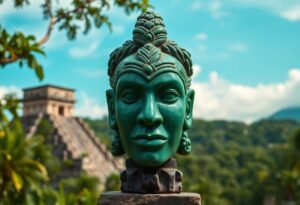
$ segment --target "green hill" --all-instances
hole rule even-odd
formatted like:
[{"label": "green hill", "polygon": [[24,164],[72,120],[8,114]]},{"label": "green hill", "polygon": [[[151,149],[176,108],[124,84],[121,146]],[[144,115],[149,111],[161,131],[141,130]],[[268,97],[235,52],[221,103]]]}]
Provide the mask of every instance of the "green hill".
[{"label": "green hill", "polygon": [[300,107],[292,107],[290,108],[286,108],[278,111],[269,117],[269,119],[278,120],[286,120],[288,119],[293,120],[300,121]]},{"label": "green hill", "polygon": [[[187,156],[176,156],[178,167],[184,174],[183,186],[185,192],[196,192],[201,193],[202,205],[249,205],[258,204],[263,205],[266,198],[273,197],[277,204],[283,204],[283,202],[292,202],[295,204],[300,204],[300,187],[299,183],[300,173],[300,148],[296,148],[293,138],[298,131],[299,136],[297,141],[300,147],[300,121],[286,120],[262,120],[249,125],[241,122],[217,121],[207,121],[198,119],[194,119],[192,129],[188,132],[192,142],[192,153]],[[109,129],[107,119],[99,120],[86,120],[95,131],[101,141],[109,145],[111,141],[113,134]]]}]

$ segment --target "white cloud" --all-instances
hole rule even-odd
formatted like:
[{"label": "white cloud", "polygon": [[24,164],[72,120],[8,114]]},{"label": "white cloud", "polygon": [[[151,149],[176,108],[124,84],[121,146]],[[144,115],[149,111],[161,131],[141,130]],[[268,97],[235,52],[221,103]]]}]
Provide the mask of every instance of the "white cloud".
[{"label": "white cloud", "polygon": [[97,50],[99,46],[99,42],[96,42],[95,41],[91,42],[87,47],[74,47],[70,49],[70,54],[73,58],[74,57],[80,58],[89,56],[94,55],[95,51]]},{"label": "white cloud", "polygon": [[100,118],[108,114],[106,105],[100,105],[96,99],[87,95],[86,93],[82,92],[80,94],[79,92],[80,98],[82,101],[78,106],[77,104],[76,112],[75,110],[77,116],[87,117],[94,118]]},{"label": "white cloud", "polygon": [[196,40],[202,41],[206,40],[208,36],[207,35],[207,34],[202,32],[195,35],[195,37]]},{"label": "white cloud", "polygon": [[230,53],[228,52],[221,52],[215,56],[217,57],[217,58],[221,60],[227,60],[231,58],[232,57]]},{"label": "white cloud", "polygon": [[[30,5],[25,7],[21,9],[15,9],[13,5],[13,1],[5,1],[0,7],[0,18],[2,26],[6,28],[10,32],[21,31],[27,34],[32,34],[36,36],[38,40],[44,36],[47,31],[48,24],[48,20],[44,20],[43,17],[41,5],[44,2],[38,1],[30,1]],[[93,27],[87,35],[83,35],[81,29],[79,30],[76,41],[72,41],[78,44],[80,38],[80,45],[89,45],[89,47],[79,47],[73,48],[72,54],[77,57],[88,56],[92,51],[96,49],[97,45],[90,45],[90,42],[95,42],[95,38],[99,44],[102,41],[103,37],[110,32],[103,27],[99,33],[99,29]],[[46,49],[55,49],[72,44],[68,41],[65,30],[59,32],[58,25],[60,24],[56,24],[49,39],[44,45]],[[75,7],[71,4],[72,0],[65,0],[63,1],[54,1],[52,6],[54,10],[58,8],[63,8],[71,10]],[[109,15],[111,17],[122,15],[122,19],[128,19],[124,11],[121,12],[117,7],[113,5],[111,0],[111,10],[104,9],[103,12],[110,12]],[[122,34],[124,31],[123,25],[113,24],[113,34],[118,35]],[[21,16],[25,23],[17,24],[11,23],[14,17],[19,17]],[[78,26],[81,28],[84,26],[84,22],[78,22]],[[95,4],[99,4],[99,1],[95,1]]]},{"label": "white cloud", "polygon": [[300,20],[300,1],[298,0],[231,0],[232,3],[235,3],[235,5],[246,6],[256,7],[266,9],[288,20],[293,21]]},{"label": "white cloud", "polygon": [[16,9],[13,6],[13,2],[11,1],[3,1],[5,2],[1,5],[0,10],[0,17],[1,19],[9,14],[13,13],[13,11],[14,13]]},{"label": "white cloud", "polygon": [[194,64],[193,67],[193,74],[192,78],[194,79],[195,77],[199,76],[202,70],[202,69],[201,65],[198,64]]},{"label": "white cloud", "polygon": [[113,2],[115,1],[109,0],[110,8],[108,9],[106,8],[103,10],[105,15],[108,15],[111,19],[111,17],[116,18],[124,22],[130,22],[135,21],[140,13],[139,11],[132,11],[129,16],[124,10],[125,9],[118,6]]},{"label": "white cloud", "polygon": [[90,78],[98,78],[102,77],[106,75],[106,70],[97,68],[98,69],[84,68],[86,69],[82,69],[78,70],[78,74],[83,77]]},{"label": "white cloud", "polygon": [[290,78],[296,81],[299,80],[300,80],[300,70],[296,68],[294,68],[290,70],[289,75]]},{"label": "white cloud", "polygon": [[[76,41],[74,41],[75,45],[69,51],[69,55],[76,58],[89,57],[99,57],[101,54],[100,49],[102,52],[101,44],[105,37],[109,34],[108,30],[92,28],[90,32],[86,35],[82,33],[79,33]],[[122,28],[119,28],[119,33],[121,29]],[[68,42],[67,39],[66,42]]]},{"label": "white cloud", "polygon": [[202,32],[199,33],[194,36],[194,39],[200,42],[201,42],[201,44],[197,46],[197,50],[200,52],[205,52],[207,49],[207,47],[204,43],[204,42],[208,37],[208,35],[206,33]]},{"label": "white cloud", "polygon": [[221,2],[217,1],[213,1],[208,4],[208,8],[211,13],[212,17],[216,19],[219,19],[228,15],[229,13],[223,10],[223,4]]},{"label": "white cloud", "polygon": [[242,43],[234,43],[230,45],[229,48],[231,50],[237,52],[243,52],[248,50],[246,49],[248,49],[246,45]]},{"label": "white cloud", "polygon": [[201,45],[197,46],[197,50],[201,52],[205,52],[207,50],[207,46],[203,44],[199,44]]},{"label": "white cloud", "polygon": [[9,16],[18,15],[22,15],[24,18],[29,19],[40,19],[42,16],[41,2],[39,1],[30,1],[30,5],[26,6],[26,3],[25,6],[21,9],[16,9],[14,6],[14,5],[13,1],[4,1],[2,5],[1,3],[0,10],[0,19],[2,19]]},{"label": "white cloud", "polygon": [[281,16],[291,21],[296,21],[300,20],[300,5],[299,7],[289,9],[289,10],[285,11],[284,10],[281,14]]},{"label": "white cloud", "polygon": [[190,9],[193,10],[198,10],[204,7],[203,3],[200,1],[195,1],[191,4]]},{"label": "white cloud", "polygon": [[[30,1],[30,5],[26,6],[21,9],[16,9],[13,5],[13,1],[5,1],[0,7],[0,21],[1,19],[3,24],[2,26],[6,28],[9,32],[21,31],[28,35],[32,34],[36,36],[36,40],[39,40],[46,34],[48,26],[48,20],[44,20],[43,17],[41,5],[44,2],[38,1]],[[46,48],[58,47],[65,44],[68,41],[66,37],[65,32],[59,32],[56,26],[51,35],[49,41],[45,45]],[[60,1],[60,5],[61,5],[65,8],[70,6],[70,0],[66,1]],[[16,24],[17,21],[12,21],[14,17],[20,18],[20,15],[24,21],[21,25],[20,23]],[[57,7],[57,2],[53,1],[55,7]]]},{"label": "white cloud", "polygon": [[113,34],[119,35],[124,33],[124,26],[120,25],[113,25],[112,28]]},{"label": "white cloud", "polygon": [[224,10],[223,7],[223,3],[222,5],[221,1],[210,1],[200,0],[196,0],[191,4],[190,9],[196,11],[201,10],[205,10],[209,11],[210,15],[215,19],[220,19],[228,15],[229,13],[229,12]]},{"label": "white cloud", "polygon": [[19,88],[15,86],[0,86],[0,99],[4,97],[7,94],[12,94],[12,93],[16,94],[17,97],[20,98],[22,97],[22,90]]},{"label": "white cloud", "polygon": [[[300,21],[300,0],[229,0],[226,2],[226,6],[231,4],[235,7],[250,7],[261,8],[269,11],[290,21]],[[204,9],[208,10],[211,14],[213,18],[218,19],[228,15],[229,11],[223,8],[225,4],[222,4],[221,1],[213,0],[214,1],[208,0],[194,0],[190,7],[191,10],[197,10]]]},{"label": "white cloud", "polygon": [[[0,18],[2,26],[9,32],[12,33],[19,31],[29,35],[29,34],[37,36],[36,41],[40,38],[45,35],[46,31],[47,31],[48,21],[43,19],[42,11],[41,6],[41,2],[37,1],[31,1],[29,6],[25,6],[21,9],[16,9],[13,5],[13,1],[4,1],[4,2],[0,7]],[[15,21],[11,21],[15,16],[18,20],[22,18],[23,23],[22,24],[18,23]]]},{"label": "white cloud", "polygon": [[218,119],[237,120],[249,122],[265,117],[282,108],[293,106],[300,106],[300,69],[294,68],[289,71],[288,78],[285,82],[273,84],[259,84],[255,86],[250,86],[234,83],[220,77],[217,72],[211,72],[209,75],[209,80],[206,82],[201,82],[195,81],[191,84],[196,93],[194,109],[194,117],[202,118],[211,120],[212,119]]}]

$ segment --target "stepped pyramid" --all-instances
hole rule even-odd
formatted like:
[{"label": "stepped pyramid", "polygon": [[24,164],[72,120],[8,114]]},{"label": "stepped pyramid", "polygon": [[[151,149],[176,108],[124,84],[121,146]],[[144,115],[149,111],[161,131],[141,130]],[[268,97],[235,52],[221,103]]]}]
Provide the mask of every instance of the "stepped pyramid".
[{"label": "stepped pyramid", "polygon": [[52,145],[54,157],[55,156],[62,161],[68,160],[72,160],[72,168],[69,169],[59,174],[58,178],[73,177],[79,176],[80,172],[83,170],[90,175],[99,178],[101,182],[105,182],[106,179],[110,174],[118,172],[123,168],[123,161],[114,159],[111,154],[104,145],[100,143],[94,133],[83,120],[77,117],[73,117],[74,105],[75,101],[74,98],[75,90],[58,86],[50,85],[43,86],[23,89],[24,94],[23,103],[23,115],[21,119],[27,137],[32,137],[36,133],[39,123],[43,120],[47,120],[53,126],[54,130],[49,136],[47,136],[46,142]]}]

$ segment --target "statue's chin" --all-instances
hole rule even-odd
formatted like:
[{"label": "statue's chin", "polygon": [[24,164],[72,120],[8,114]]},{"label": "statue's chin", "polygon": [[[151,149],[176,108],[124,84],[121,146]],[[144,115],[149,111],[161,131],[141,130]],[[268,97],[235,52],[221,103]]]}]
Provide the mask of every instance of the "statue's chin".
[{"label": "statue's chin", "polygon": [[170,156],[166,157],[163,156],[158,152],[154,153],[140,153],[139,156],[134,156],[130,158],[134,161],[139,165],[143,167],[157,167],[161,166],[165,163],[170,159]]}]

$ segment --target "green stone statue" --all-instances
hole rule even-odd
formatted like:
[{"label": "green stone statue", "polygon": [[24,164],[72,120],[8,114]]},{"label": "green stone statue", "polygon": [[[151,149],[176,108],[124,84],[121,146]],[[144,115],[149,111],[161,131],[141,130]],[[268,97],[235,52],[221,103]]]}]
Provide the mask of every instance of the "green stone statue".
[{"label": "green stone statue", "polygon": [[156,13],[147,11],[138,17],[133,34],[133,40],[125,42],[122,47],[116,49],[110,55],[108,72],[111,88],[106,93],[109,112],[109,123],[115,134],[112,146],[112,154],[116,156],[127,155],[126,170],[121,173],[122,192],[155,193],[168,193],[179,192],[183,189],[181,183],[182,173],[176,169],[176,161],[172,157],[177,153],[185,156],[191,152],[191,142],[186,131],[191,127],[194,96],[194,90],[190,89],[192,70],[192,63],[190,54],[174,42],[167,39],[167,33],[161,16]]}]

